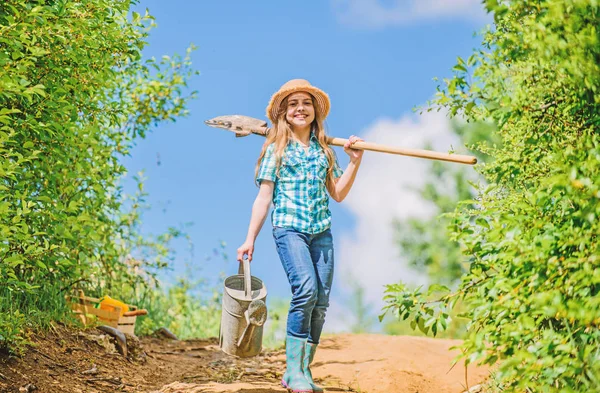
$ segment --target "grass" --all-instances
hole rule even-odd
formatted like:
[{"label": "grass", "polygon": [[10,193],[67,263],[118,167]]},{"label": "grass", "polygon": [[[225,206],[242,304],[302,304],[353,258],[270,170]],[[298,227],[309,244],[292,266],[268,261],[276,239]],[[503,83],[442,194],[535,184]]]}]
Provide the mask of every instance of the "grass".
[{"label": "grass", "polygon": [[74,322],[61,289],[57,283],[48,283],[28,291],[21,291],[9,289],[5,286],[0,287],[0,348],[6,349],[13,353],[20,353],[28,342],[28,336],[32,331],[48,329],[53,321]]}]

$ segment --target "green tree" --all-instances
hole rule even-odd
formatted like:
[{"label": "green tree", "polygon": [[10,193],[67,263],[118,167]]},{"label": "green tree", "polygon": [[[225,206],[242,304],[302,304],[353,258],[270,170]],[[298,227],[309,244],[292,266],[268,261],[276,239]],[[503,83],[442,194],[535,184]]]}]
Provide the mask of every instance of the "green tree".
[{"label": "green tree", "polygon": [[350,320],[348,322],[348,331],[359,334],[362,333],[370,333],[376,322],[376,314],[373,314],[373,307],[366,298],[366,290],[359,280],[355,278],[352,274],[349,274],[344,281],[349,290],[345,297],[344,302],[348,310],[348,316]]},{"label": "green tree", "polygon": [[[600,206],[600,50],[598,2],[590,0],[572,0],[506,1],[486,0],[486,7],[494,16],[495,26],[485,34],[482,48],[465,61],[459,58],[454,77],[446,81],[433,104],[444,107],[473,121],[491,121],[497,125],[502,146],[479,148],[495,159],[478,168],[488,183],[477,188],[477,198],[463,203],[452,215],[450,238],[458,241],[471,262],[456,292],[443,295],[434,303],[419,290],[409,290],[401,284],[387,286],[387,310],[403,318],[408,317],[425,331],[444,328],[449,309],[459,298],[468,306],[465,314],[470,320],[467,338],[462,346],[467,360],[499,364],[497,378],[502,389],[509,391],[556,392],[600,392],[600,248],[598,243]],[[435,285],[428,293],[447,292],[447,288]]]},{"label": "green tree", "polygon": [[[133,2],[116,0],[44,1],[5,0],[0,5],[0,239],[0,346],[12,345],[24,338],[25,323],[40,323],[66,310],[63,296],[76,284],[90,290],[109,294],[125,282],[136,283],[144,278],[135,274],[126,257],[139,239],[134,227],[137,211],[135,206],[127,213],[122,209],[123,197],[119,181],[125,171],[119,159],[128,154],[136,138],[143,137],[155,124],[187,114],[185,107],[192,95],[185,96],[186,80],[195,72],[190,69],[189,52],[185,59],[164,57],[161,61],[143,60],[141,53],[153,23],[152,16],[129,12]],[[165,264],[163,257],[144,260],[150,265],[138,267],[150,271]]]},{"label": "green tree", "polygon": [[[464,254],[459,242],[448,237],[448,228],[452,223],[451,214],[456,208],[460,201],[474,199],[477,191],[470,185],[484,182],[484,179],[469,167],[431,161],[426,182],[422,188],[414,191],[431,204],[433,212],[429,219],[419,218],[410,218],[394,221],[396,237],[402,256],[407,260],[409,265],[428,274],[428,282],[453,288],[457,287],[463,274],[468,270],[471,260],[470,256]],[[496,133],[494,124],[487,122],[474,122],[452,121],[452,130],[460,139],[462,144],[473,148],[480,164],[489,161],[492,157],[477,150],[477,146],[498,146],[501,142]],[[460,317],[464,311],[464,306],[460,303],[448,312],[447,325],[442,332],[437,331],[436,335],[445,338],[464,338],[466,331],[466,320]],[[410,334],[425,335],[424,321],[385,320],[384,330],[387,334],[404,335]],[[412,331],[418,324],[423,330]]]},{"label": "green tree", "polygon": [[[451,221],[448,214],[454,211],[458,203],[463,200],[473,199],[476,191],[471,187],[470,182],[484,181],[481,177],[474,176],[471,168],[434,161],[429,166],[426,183],[420,189],[415,190],[423,200],[427,201],[433,206],[433,214],[429,219],[417,218],[409,218],[402,220],[394,220],[394,226],[396,233],[396,239],[402,255],[408,262],[410,266],[427,273],[431,282],[447,285],[456,284],[469,265],[469,258],[461,252],[459,243],[448,238],[447,229]],[[490,123],[461,123],[456,121],[452,123],[452,131],[459,136],[462,143],[468,146],[479,146],[483,144],[490,146],[501,143],[495,133],[495,126]],[[479,162],[486,162],[490,157],[475,151]]]}]

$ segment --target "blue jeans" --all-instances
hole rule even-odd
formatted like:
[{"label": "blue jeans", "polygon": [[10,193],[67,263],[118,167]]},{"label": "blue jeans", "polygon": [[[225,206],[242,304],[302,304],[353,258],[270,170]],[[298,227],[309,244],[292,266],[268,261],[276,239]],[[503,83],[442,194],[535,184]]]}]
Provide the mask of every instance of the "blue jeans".
[{"label": "blue jeans", "polygon": [[273,234],[278,254],[291,286],[292,296],[287,322],[287,334],[296,338],[307,339],[310,343],[318,344],[323,327],[326,311],[329,305],[329,297],[333,280],[334,264],[333,239],[330,229],[317,234],[306,234],[290,228],[274,227]]}]

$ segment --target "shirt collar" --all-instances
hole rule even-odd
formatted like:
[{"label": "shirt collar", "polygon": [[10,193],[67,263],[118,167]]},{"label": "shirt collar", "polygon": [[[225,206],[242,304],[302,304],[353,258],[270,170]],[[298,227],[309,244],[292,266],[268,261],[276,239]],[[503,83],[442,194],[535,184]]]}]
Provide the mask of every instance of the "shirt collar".
[{"label": "shirt collar", "polygon": [[[313,141],[318,143],[318,139],[315,134],[314,131],[311,130],[309,140],[309,146],[312,141]],[[298,144],[299,145],[301,145],[296,139],[292,138],[291,141]]]},{"label": "shirt collar", "polygon": [[[311,130],[309,141],[309,152],[311,152],[316,149],[318,150],[320,148],[318,140],[313,130]],[[304,149],[300,143],[294,139],[292,139],[291,147],[297,152],[300,153],[304,151]]]}]

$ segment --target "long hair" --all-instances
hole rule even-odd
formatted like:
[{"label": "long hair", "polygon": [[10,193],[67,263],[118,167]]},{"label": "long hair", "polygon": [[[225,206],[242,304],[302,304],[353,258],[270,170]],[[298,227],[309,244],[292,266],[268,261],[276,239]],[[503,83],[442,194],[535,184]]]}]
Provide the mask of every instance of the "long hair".
[{"label": "long hair", "polygon": [[[286,118],[288,98],[286,97],[281,104],[278,116],[269,132],[258,159],[255,170],[255,180],[258,175],[259,169],[267,148],[274,143],[274,153],[276,160],[276,174],[279,174],[282,159],[285,148],[291,140],[293,131]],[[326,142],[327,138],[324,126],[324,119],[317,106],[314,97],[311,95],[315,112],[315,118],[311,125],[311,129],[315,135],[328,160],[328,166],[326,180],[326,186],[328,190],[334,185],[333,169],[335,162],[335,156],[333,151]]]}]

